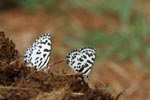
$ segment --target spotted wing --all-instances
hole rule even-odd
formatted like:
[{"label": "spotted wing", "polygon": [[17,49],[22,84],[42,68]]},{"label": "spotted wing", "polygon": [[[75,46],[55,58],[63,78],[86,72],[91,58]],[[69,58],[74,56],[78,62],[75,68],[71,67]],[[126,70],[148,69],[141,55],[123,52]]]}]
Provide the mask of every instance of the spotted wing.
[{"label": "spotted wing", "polygon": [[90,72],[95,60],[96,56],[96,49],[94,48],[89,47],[86,47],[79,49],[79,51],[82,55],[81,59],[82,57],[84,60],[83,64],[80,66],[84,67],[82,69],[82,73],[84,77],[87,77],[89,73]]},{"label": "spotted wing", "polygon": [[28,67],[33,67],[33,66],[37,68],[39,70],[46,68],[50,59],[51,49],[51,38],[49,33],[47,33],[41,36],[37,39],[36,40],[26,51],[24,55],[24,61],[28,63]]},{"label": "spotted wing", "polygon": [[77,73],[80,71],[81,67],[81,62],[83,61],[80,61],[80,59],[82,55],[81,56],[80,52],[77,51],[79,50],[73,50],[75,51],[71,51],[66,58],[66,61],[67,63],[73,70],[74,71]]},{"label": "spotted wing", "polygon": [[87,77],[88,73],[90,72],[92,67],[95,60],[96,54],[96,49],[88,47],[85,47],[78,50],[75,50],[69,53],[67,57],[66,56],[66,61],[69,66],[77,73],[83,73],[81,74],[85,77]]}]

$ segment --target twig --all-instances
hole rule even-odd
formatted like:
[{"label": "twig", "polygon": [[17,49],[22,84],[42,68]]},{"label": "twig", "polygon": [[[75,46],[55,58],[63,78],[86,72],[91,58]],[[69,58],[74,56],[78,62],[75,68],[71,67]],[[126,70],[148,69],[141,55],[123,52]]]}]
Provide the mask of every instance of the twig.
[{"label": "twig", "polygon": [[52,64],[48,66],[52,66],[56,64],[64,62],[64,60],[59,60],[59,61],[52,63],[54,64]]}]

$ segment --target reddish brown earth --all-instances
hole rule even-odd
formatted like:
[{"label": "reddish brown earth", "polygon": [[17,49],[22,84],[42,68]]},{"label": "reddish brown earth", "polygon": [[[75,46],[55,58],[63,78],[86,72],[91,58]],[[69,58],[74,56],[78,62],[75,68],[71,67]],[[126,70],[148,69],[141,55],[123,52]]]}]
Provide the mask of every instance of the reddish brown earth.
[{"label": "reddish brown earth", "polygon": [[34,69],[30,69],[26,67],[20,56],[19,58],[19,53],[17,49],[16,51],[15,44],[8,38],[6,38],[4,32],[0,32],[0,100],[30,100],[28,99],[35,100],[115,100],[115,99],[111,94],[97,88],[93,89],[89,87],[88,83],[85,83],[82,79],[80,75],[68,75],[64,74],[60,75],[58,73],[50,72],[46,73],[41,71],[37,71]]}]

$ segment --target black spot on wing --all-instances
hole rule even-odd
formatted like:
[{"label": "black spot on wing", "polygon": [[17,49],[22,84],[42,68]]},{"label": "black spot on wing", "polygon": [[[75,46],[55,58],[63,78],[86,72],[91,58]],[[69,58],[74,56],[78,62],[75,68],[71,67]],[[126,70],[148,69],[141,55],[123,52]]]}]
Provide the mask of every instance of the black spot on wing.
[{"label": "black spot on wing", "polygon": [[81,67],[79,71],[78,69],[78,72],[82,72],[84,69],[84,67]]},{"label": "black spot on wing", "polygon": [[43,58],[40,58],[40,60],[41,62]]},{"label": "black spot on wing", "polygon": [[76,62],[74,61],[72,61],[71,64],[72,65]]},{"label": "black spot on wing", "polygon": [[50,52],[50,50],[48,49],[44,49],[44,52]]},{"label": "black spot on wing", "polygon": [[38,58],[37,56],[35,60],[39,59],[39,56]]},{"label": "black spot on wing", "polygon": [[76,56],[77,54],[78,53],[74,53],[73,56]]},{"label": "black spot on wing", "polygon": [[84,60],[80,58],[78,60],[81,62]]},{"label": "black spot on wing", "polygon": [[36,54],[40,54],[42,53],[38,51],[37,53],[36,51]]},{"label": "black spot on wing", "polygon": [[41,42],[41,44],[45,44],[49,41],[46,40],[45,42]]},{"label": "black spot on wing", "polygon": [[70,60],[66,59],[66,63],[69,64],[70,62]]},{"label": "black spot on wing", "polygon": [[77,68],[80,69],[82,67],[78,65]]},{"label": "black spot on wing", "polygon": [[49,61],[48,60],[50,56],[50,54],[49,54],[43,64],[44,65],[42,65],[38,68],[46,67],[48,65],[44,66],[47,62],[47,65]]},{"label": "black spot on wing", "polygon": [[72,56],[72,59],[75,59],[76,57],[76,55]]},{"label": "black spot on wing", "polygon": [[95,61],[95,58],[92,58],[93,61]]},{"label": "black spot on wing", "polygon": [[40,48],[42,48],[42,46],[37,46]]},{"label": "black spot on wing", "polygon": [[31,61],[32,60],[32,56],[30,60]]},{"label": "black spot on wing", "polygon": [[45,55],[47,54],[43,54],[43,57],[47,56]]},{"label": "black spot on wing", "polygon": [[88,69],[83,72],[83,74],[85,74],[93,67],[89,67]]},{"label": "black spot on wing", "polygon": [[78,64],[79,65],[81,65],[80,61]]},{"label": "black spot on wing", "polygon": [[41,61],[38,66],[41,66],[42,62],[43,61]]},{"label": "black spot on wing", "polygon": [[85,60],[87,58],[84,54],[83,57]]},{"label": "black spot on wing", "polygon": [[48,42],[47,44],[50,46],[51,44]]},{"label": "black spot on wing", "polygon": [[29,57],[26,55],[24,55],[24,58]]},{"label": "black spot on wing", "polygon": [[78,67],[74,66],[74,70],[75,69]]},{"label": "black spot on wing", "polygon": [[89,57],[93,56],[93,53],[86,53]]},{"label": "black spot on wing", "polygon": [[90,60],[87,60],[88,63],[93,64]]}]

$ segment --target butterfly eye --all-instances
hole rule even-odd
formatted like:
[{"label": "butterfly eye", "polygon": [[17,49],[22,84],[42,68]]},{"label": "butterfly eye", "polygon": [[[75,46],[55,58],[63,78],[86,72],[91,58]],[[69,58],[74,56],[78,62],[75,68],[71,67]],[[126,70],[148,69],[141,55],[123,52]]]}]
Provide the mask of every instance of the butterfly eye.
[{"label": "butterfly eye", "polygon": [[82,74],[84,78],[86,78],[91,70],[92,67],[96,57],[96,50],[95,48],[87,47],[82,47],[84,48],[79,48],[81,49],[71,51],[67,56],[66,59],[67,64],[72,68],[74,72],[79,73],[81,73]]},{"label": "butterfly eye", "polygon": [[24,61],[29,64],[31,64],[33,65],[29,67],[35,67],[38,69],[36,70],[41,70],[46,68],[50,59],[51,49],[51,38],[49,33],[47,33],[37,38],[29,48],[28,47],[24,55]]}]

